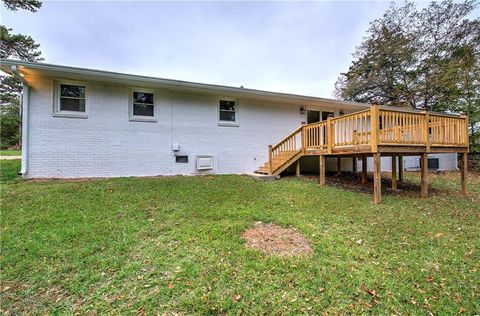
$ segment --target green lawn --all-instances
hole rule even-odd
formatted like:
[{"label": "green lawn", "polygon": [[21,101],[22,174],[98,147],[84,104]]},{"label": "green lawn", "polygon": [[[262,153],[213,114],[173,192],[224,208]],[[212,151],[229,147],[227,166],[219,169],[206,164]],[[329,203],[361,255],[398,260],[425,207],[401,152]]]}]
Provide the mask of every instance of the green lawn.
[{"label": "green lawn", "polygon": [[21,150],[0,150],[0,156],[21,156]]},{"label": "green lawn", "polygon": [[[288,178],[272,182],[258,182],[248,177],[232,176],[129,178],[83,181],[25,181],[16,177],[20,161],[2,161],[1,207],[1,312],[18,314],[85,314],[91,312],[117,314],[278,314],[391,314],[450,315],[462,312],[467,315],[480,314],[480,177],[470,178],[468,197],[459,196],[459,175],[430,176],[434,194],[428,199],[417,198],[418,192],[399,196],[385,194],[381,206],[372,205],[370,194],[342,189],[334,186],[320,187],[313,180]],[[245,248],[240,234],[257,221],[295,227],[311,241],[314,251],[311,256],[293,258],[270,256]],[[418,182],[418,174],[406,174],[409,181]]]}]

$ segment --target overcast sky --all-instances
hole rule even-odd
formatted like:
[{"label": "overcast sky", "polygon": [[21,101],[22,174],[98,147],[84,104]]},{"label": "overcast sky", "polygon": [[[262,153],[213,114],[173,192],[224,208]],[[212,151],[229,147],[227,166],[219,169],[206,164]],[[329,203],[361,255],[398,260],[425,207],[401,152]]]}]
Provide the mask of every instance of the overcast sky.
[{"label": "overcast sky", "polygon": [[28,34],[40,43],[45,62],[168,78],[218,84],[327,97],[331,97],[336,79],[340,73],[347,69],[356,45],[360,43],[370,21],[381,16],[390,2],[342,2],[338,1],[322,2],[179,2],[91,1],[85,2],[61,1],[43,1],[43,7],[36,13],[22,11],[12,12],[1,9],[2,24],[12,28],[14,33]]}]

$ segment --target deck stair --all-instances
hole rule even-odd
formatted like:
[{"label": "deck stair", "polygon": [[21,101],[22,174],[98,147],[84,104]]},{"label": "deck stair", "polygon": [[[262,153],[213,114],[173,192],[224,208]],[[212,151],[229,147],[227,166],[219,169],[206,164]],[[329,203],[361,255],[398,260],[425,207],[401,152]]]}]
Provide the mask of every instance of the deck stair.
[{"label": "deck stair", "polygon": [[303,126],[302,125],[275,145],[269,145],[269,161],[267,162],[256,171],[256,173],[263,174],[278,175],[296,161],[304,154],[303,137]]}]

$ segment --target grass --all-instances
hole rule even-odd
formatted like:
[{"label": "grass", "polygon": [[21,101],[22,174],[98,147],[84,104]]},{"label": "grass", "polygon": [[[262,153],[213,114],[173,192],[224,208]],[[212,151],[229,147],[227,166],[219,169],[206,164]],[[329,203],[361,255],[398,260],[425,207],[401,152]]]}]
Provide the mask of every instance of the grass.
[{"label": "grass", "polygon": [[0,150],[0,156],[21,156],[21,150]]},{"label": "grass", "polygon": [[[16,177],[19,161],[2,161],[1,201],[1,310],[6,313],[51,314],[97,313],[124,314],[332,314],[478,314],[480,310],[480,237],[480,181],[478,176],[470,178],[468,198],[458,195],[459,181],[457,174],[430,177],[435,194],[427,199],[410,196],[385,195],[380,206],[371,205],[371,195],[330,186],[322,188],[307,179],[286,178],[272,182],[259,182],[244,176],[168,177],[162,178],[124,178],[83,181],[25,181]],[[245,248],[240,234],[257,221],[295,227],[306,235],[314,249],[313,254],[305,257],[289,258],[270,256]],[[418,174],[407,174],[408,181],[417,182]]]}]

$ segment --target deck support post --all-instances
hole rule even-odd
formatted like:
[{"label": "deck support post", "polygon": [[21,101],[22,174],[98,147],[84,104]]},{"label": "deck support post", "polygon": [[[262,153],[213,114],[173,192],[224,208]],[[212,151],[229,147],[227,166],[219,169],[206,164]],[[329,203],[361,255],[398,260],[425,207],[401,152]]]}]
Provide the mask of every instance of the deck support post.
[{"label": "deck support post", "polygon": [[404,156],[400,155],[398,157],[398,181],[401,182],[403,181],[403,170],[404,172],[403,163],[403,157]]},{"label": "deck support post", "polygon": [[341,158],[339,155],[337,158],[337,176],[340,176],[341,172]]},{"label": "deck support post", "polygon": [[273,145],[268,145],[269,164],[268,167],[269,165],[269,173],[267,174],[272,175],[273,169],[272,163],[273,155],[272,151]]},{"label": "deck support post", "polygon": [[375,153],[373,154],[374,166],[374,193],[373,200],[374,204],[380,204],[381,202],[381,154],[379,153]]},{"label": "deck support post", "polygon": [[325,155],[319,155],[319,185],[321,186],[325,186],[326,181],[325,176]]},{"label": "deck support post", "polygon": [[421,197],[427,197],[428,195],[428,179],[427,181],[428,173],[428,155],[427,153],[423,153],[422,152],[420,161],[421,171]]},{"label": "deck support post", "polygon": [[361,180],[361,184],[366,184],[367,182],[367,157],[366,155],[362,155],[362,169]]},{"label": "deck support post", "polygon": [[352,158],[352,167],[353,175],[355,176],[357,172],[357,158],[358,157],[354,156]]},{"label": "deck support post", "polygon": [[467,154],[468,153],[464,152],[460,154],[461,156],[460,162],[461,180],[461,193],[464,195],[468,194],[467,193]]},{"label": "deck support post", "polygon": [[300,159],[301,158],[297,159],[296,164],[296,175],[297,177],[300,176]]},{"label": "deck support post", "polygon": [[391,160],[391,172],[392,190],[397,190],[397,157],[396,155],[392,155]]}]

